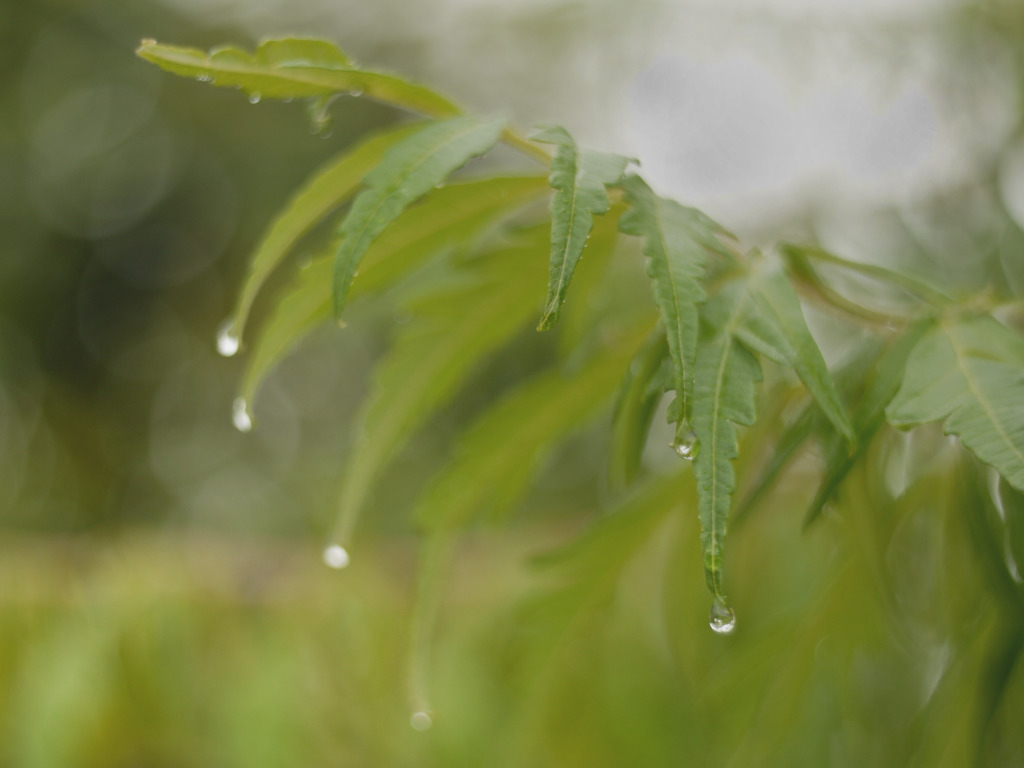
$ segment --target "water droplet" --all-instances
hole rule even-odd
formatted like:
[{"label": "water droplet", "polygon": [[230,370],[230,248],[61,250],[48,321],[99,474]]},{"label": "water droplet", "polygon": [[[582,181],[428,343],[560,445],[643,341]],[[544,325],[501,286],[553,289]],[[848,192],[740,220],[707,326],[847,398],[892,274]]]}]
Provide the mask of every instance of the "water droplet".
[{"label": "water droplet", "polygon": [[202,73],[197,75],[195,79],[199,82],[212,82],[212,76],[206,73]]},{"label": "water droplet", "polygon": [[233,320],[228,320],[222,325],[218,331],[216,344],[218,353],[225,357],[231,357],[237,353],[240,345],[240,341],[235,329]]},{"label": "water droplet", "polygon": [[712,606],[709,619],[709,624],[712,630],[719,634],[729,634],[734,631],[736,624],[736,620],[735,613],[732,608],[727,605],[722,598],[716,597]]},{"label": "water droplet", "polygon": [[142,45],[147,46],[156,45],[157,41],[152,38],[144,38],[140,41]]},{"label": "water droplet", "polygon": [[357,86],[349,91],[349,94],[353,97],[359,97],[363,95],[364,91],[362,87]]},{"label": "water droplet", "polygon": [[414,730],[422,732],[430,729],[433,723],[430,714],[424,711],[417,711],[412,714],[410,718],[410,725]]},{"label": "water droplet", "polygon": [[235,427],[241,432],[246,433],[251,431],[253,426],[252,419],[248,409],[248,405],[244,397],[239,397],[234,400],[232,408],[232,421]]},{"label": "water droplet", "polygon": [[350,557],[346,549],[340,545],[336,544],[332,544],[325,548],[323,555],[323,560],[328,567],[335,569],[341,569],[346,567],[350,561]]},{"label": "water droplet", "polygon": [[693,461],[699,453],[700,444],[695,434],[692,430],[688,430],[687,434],[681,438],[677,436],[671,446],[676,453],[683,459],[689,461]]},{"label": "water droplet", "polygon": [[293,102],[294,98],[295,97],[287,97],[283,99],[284,103],[289,104]]},{"label": "water droplet", "polygon": [[256,91],[249,94],[249,102],[252,104],[256,104],[260,102],[261,96],[260,92]]}]

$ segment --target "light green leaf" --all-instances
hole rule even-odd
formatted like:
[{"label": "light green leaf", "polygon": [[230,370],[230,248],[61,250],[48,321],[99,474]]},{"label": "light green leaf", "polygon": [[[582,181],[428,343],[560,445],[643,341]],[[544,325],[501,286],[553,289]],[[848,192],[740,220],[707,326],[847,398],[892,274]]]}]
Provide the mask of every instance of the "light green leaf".
[{"label": "light green leaf", "polygon": [[550,184],[556,191],[551,204],[551,245],[548,293],[544,311],[537,330],[549,330],[557,323],[560,310],[577,265],[582,255],[593,226],[593,215],[606,213],[611,205],[605,186],[613,184],[623,176],[628,159],[621,156],[579,149],[565,128],[551,126],[536,132],[530,137],[535,141],[554,144],[558,147],[551,165]]},{"label": "light green leaf", "polygon": [[232,318],[230,332],[236,338],[241,338],[252,302],[266,279],[300,239],[325,217],[349,199],[358,188],[364,176],[380,162],[384,154],[391,146],[409,136],[418,126],[412,124],[376,136],[362,143],[354,149],[347,149],[334,159],[325,164],[292,198],[270,225],[252,258]]},{"label": "light green leaf", "polygon": [[1018,490],[1024,489],[1024,339],[988,315],[947,319],[923,338],[910,354],[901,388],[886,410],[887,419],[896,427],[909,427],[933,421],[943,421],[945,433],[955,435],[983,461],[994,467]]},{"label": "light green leaf", "polygon": [[431,483],[418,505],[417,519],[429,529],[458,528],[486,510],[505,510],[518,499],[548,452],[571,432],[593,418],[611,401],[624,370],[643,338],[630,336],[602,350],[577,372],[568,376],[560,370],[550,370],[540,374],[503,397],[476,421],[461,438],[453,460]]},{"label": "light green leaf", "polygon": [[669,354],[666,336],[663,328],[658,327],[630,365],[620,391],[614,414],[610,463],[610,483],[613,488],[624,488],[633,481],[640,467],[642,455],[655,411],[663,392],[665,381],[661,374]]},{"label": "light green leaf", "polygon": [[622,183],[630,208],[620,221],[621,232],[644,238],[643,250],[656,301],[665,327],[674,370],[673,387],[678,401],[673,410],[677,424],[677,438],[685,440],[688,436],[693,394],[693,375],[698,336],[698,305],[707,299],[701,284],[708,262],[707,253],[725,250],[717,236],[727,233],[697,211],[657,196],[643,180],[636,176],[630,176]]},{"label": "light green leaf", "polygon": [[339,317],[344,307],[349,288],[364,254],[377,237],[399,216],[406,207],[443,182],[453,172],[474,157],[485,153],[498,141],[504,126],[504,120],[484,120],[474,117],[462,117],[430,124],[389,150],[383,160],[364,180],[366,188],[354,201],[348,215],[339,229],[340,245],[336,258],[333,284],[334,314]]},{"label": "light green leaf", "polygon": [[929,318],[911,325],[873,360],[863,362],[858,368],[870,374],[870,384],[857,404],[853,418],[855,441],[853,450],[839,440],[832,440],[827,450],[826,469],[814,499],[805,514],[804,527],[810,525],[820,514],[826,504],[833,496],[842,482],[866,451],[876,433],[885,421],[885,410],[899,388],[904,375],[909,355],[921,338],[935,323]]},{"label": "light green leaf", "polygon": [[359,414],[356,442],[343,475],[336,539],[347,541],[370,488],[393,455],[435,411],[446,403],[483,358],[509,340],[528,320],[537,307],[531,289],[541,272],[543,242],[489,254],[475,264],[471,280],[443,293],[432,292],[411,307],[415,319],[405,326],[374,374],[372,389]]},{"label": "light green leaf", "polygon": [[[746,328],[751,332],[742,334],[743,340],[774,360],[781,351],[782,362],[792,367],[827,417],[850,442],[854,440],[853,430],[821,353],[804,320],[798,296],[784,273],[778,270],[765,269],[754,278],[752,287],[757,312],[748,314]],[[764,343],[760,346],[752,337],[758,337]]]},{"label": "light green leaf", "polygon": [[722,563],[731,497],[735,487],[735,474],[730,460],[738,456],[738,437],[735,425],[751,425],[755,418],[755,384],[762,379],[758,359],[734,338],[752,300],[744,283],[735,283],[726,287],[709,303],[705,315],[713,324],[704,326],[696,358],[694,385],[693,429],[700,444],[693,468],[698,489],[701,538],[707,584],[717,602],[724,607],[725,597],[722,585]]},{"label": "light green leaf", "polygon": [[[499,220],[544,194],[548,188],[544,176],[519,177],[497,177],[451,184],[428,194],[421,203],[407,209],[373,244],[364,257],[360,275],[353,285],[351,297],[385,289],[432,255],[448,248],[468,245]],[[331,316],[331,279],[337,244],[332,244],[326,254],[298,273],[295,283],[278,303],[257,337],[247,363],[240,394],[250,404],[267,374],[307,332]]]},{"label": "light green leaf", "polygon": [[446,98],[426,87],[390,74],[360,69],[332,43],[319,39],[286,38],[263,41],[253,55],[237,47],[220,47],[207,53],[198,49],[159,44],[152,40],[143,40],[136,54],[171,73],[194,78],[217,86],[240,88],[252,97],[283,98],[323,97],[341,93],[362,94],[382,102],[436,117],[450,117],[460,114],[461,110]]}]

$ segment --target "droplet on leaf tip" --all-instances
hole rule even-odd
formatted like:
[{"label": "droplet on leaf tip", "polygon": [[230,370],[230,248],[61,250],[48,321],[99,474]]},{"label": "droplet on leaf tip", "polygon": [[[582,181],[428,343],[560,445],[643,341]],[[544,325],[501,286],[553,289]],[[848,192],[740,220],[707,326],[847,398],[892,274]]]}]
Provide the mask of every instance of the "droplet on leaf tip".
[{"label": "droplet on leaf tip", "polygon": [[716,597],[714,601],[710,612],[709,621],[710,628],[717,634],[729,634],[734,631],[736,624],[736,619],[734,610],[725,603],[723,599]]},{"label": "droplet on leaf tip", "polygon": [[332,544],[325,548],[323,555],[324,564],[333,569],[341,569],[346,567],[350,561],[350,557],[346,549],[338,544]]},{"label": "droplet on leaf tip", "polygon": [[410,718],[410,724],[413,729],[417,731],[422,732],[430,729],[433,723],[430,714],[425,711],[415,711]]},{"label": "droplet on leaf tip", "polygon": [[152,38],[143,38],[141,41],[141,45],[148,46],[156,45],[157,41]]},{"label": "droplet on leaf tip", "polygon": [[234,355],[238,352],[240,345],[240,340],[234,326],[234,321],[229,319],[219,329],[217,335],[216,344],[218,353],[225,357],[230,357]]},{"label": "droplet on leaf tip", "polygon": [[232,410],[232,421],[235,428],[244,433],[251,432],[253,425],[252,418],[249,412],[247,401],[243,397],[239,397],[234,400]]},{"label": "droplet on leaf tip", "polygon": [[261,95],[259,91],[254,91],[249,95],[248,99],[251,104],[255,104],[259,103],[261,99]]},{"label": "droplet on leaf tip", "polygon": [[677,454],[683,459],[689,461],[693,461],[696,457],[699,451],[699,441],[691,429],[687,437],[681,439],[677,437],[670,445]]}]

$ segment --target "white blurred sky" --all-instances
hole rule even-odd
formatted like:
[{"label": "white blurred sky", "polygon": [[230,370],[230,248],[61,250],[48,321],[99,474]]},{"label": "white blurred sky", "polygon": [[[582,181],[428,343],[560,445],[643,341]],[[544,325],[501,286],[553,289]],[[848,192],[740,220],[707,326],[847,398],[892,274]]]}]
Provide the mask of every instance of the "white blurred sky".
[{"label": "white blurred sky", "polygon": [[963,184],[993,160],[1018,121],[1017,89],[1007,54],[985,40],[949,36],[959,4],[954,0],[694,0],[679,2],[600,0],[570,4],[554,0],[377,0],[373,3],[332,0],[163,0],[167,4],[244,28],[254,37],[292,32],[328,35],[353,52],[391,50],[408,61],[368,61],[383,68],[415,65],[417,74],[478,108],[508,111],[521,122],[561,122],[585,144],[638,157],[649,180],[662,192],[702,208],[740,231],[765,234],[770,222],[802,217],[827,207],[904,205],[929,192]]}]

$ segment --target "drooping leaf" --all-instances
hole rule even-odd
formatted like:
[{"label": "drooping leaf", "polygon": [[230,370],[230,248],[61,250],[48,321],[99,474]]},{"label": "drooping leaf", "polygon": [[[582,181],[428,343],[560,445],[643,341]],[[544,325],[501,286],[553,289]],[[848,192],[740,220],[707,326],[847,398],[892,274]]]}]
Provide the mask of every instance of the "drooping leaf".
[{"label": "drooping leaf", "polygon": [[452,461],[431,483],[418,505],[417,519],[428,529],[458,528],[483,512],[505,510],[520,497],[546,454],[572,431],[586,423],[611,401],[622,374],[643,338],[631,335],[601,350],[581,369],[569,376],[556,368],[539,374],[503,397],[474,423],[461,438]]},{"label": "drooping leaf", "polygon": [[751,425],[755,418],[755,384],[761,380],[760,366],[754,355],[738,341],[735,335],[752,301],[746,285],[741,282],[724,287],[707,306],[700,344],[697,351],[694,382],[693,428],[700,446],[693,464],[697,482],[705,574],[708,586],[718,603],[724,606],[725,596],[722,584],[722,564],[728,516],[736,477],[730,460],[738,456],[738,436],[735,425]]},{"label": "drooping leaf", "polygon": [[666,383],[660,375],[669,353],[664,329],[659,327],[631,363],[620,391],[613,419],[610,467],[610,482],[613,488],[624,488],[632,482],[640,467],[642,455],[655,411]]},{"label": "drooping leaf", "polygon": [[804,517],[804,527],[810,525],[819,515],[851,470],[863,456],[876,433],[885,421],[885,409],[892,400],[900,386],[910,353],[921,338],[932,326],[934,321],[929,318],[913,324],[887,346],[877,358],[859,367],[870,374],[870,384],[857,404],[853,418],[855,439],[853,451],[842,441],[832,439],[826,450],[827,454],[825,471],[817,492]]},{"label": "drooping leaf", "polygon": [[536,132],[530,137],[535,141],[557,145],[557,151],[551,165],[550,185],[556,191],[551,204],[551,245],[548,293],[544,311],[537,330],[549,330],[557,323],[560,310],[577,265],[582,255],[593,226],[593,217],[607,212],[611,204],[605,186],[613,184],[623,176],[628,159],[618,155],[578,149],[573,139],[563,127],[551,126]]},{"label": "drooping leaf", "polygon": [[752,288],[758,312],[748,315],[748,328],[741,329],[742,338],[749,344],[752,336],[759,337],[765,344],[758,349],[772,358],[780,351],[784,359],[778,361],[787,364],[793,368],[826,416],[849,441],[854,442],[854,432],[818,346],[806,325],[798,296],[784,273],[778,270],[762,269],[753,281]]},{"label": "drooping leaf", "polygon": [[[497,177],[451,184],[428,194],[420,204],[408,208],[373,244],[364,257],[360,276],[353,284],[351,297],[381,290],[407,274],[432,255],[448,248],[468,245],[499,220],[544,194],[547,188],[545,177]],[[337,244],[332,244],[324,255],[299,272],[294,284],[277,304],[256,339],[248,359],[239,395],[251,404],[258,388],[269,372],[307,332],[329,318],[331,313],[331,279]]]},{"label": "drooping leaf", "polygon": [[349,199],[359,187],[364,176],[378,164],[388,149],[411,134],[419,126],[411,125],[398,128],[373,137],[353,149],[347,149],[336,158],[330,161],[300,188],[268,228],[251,260],[232,318],[231,333],[237,338],[241,337],[253,300],[266,279],[281,262],[297,241],[328,215]]},{"label": "drooping leaf", "polygon": [[909,427],[933,421],[943,421],[945,433],[955,435],[983,461],[992,466],[1018,490],[1024,489],[1024,339],[990,316],[946,318],[920,341],[909,356],[901,388],[885,412],[889,422],[898,427]]},{"label": "drooping leaf", "polygon": [[693,376],[698,336],[698,306],[707,299],[701,284],[707,265],[709,251],[721,253],[725,250],[718,237],[727,233],[697,211],[656,195],[644,181],[636,176],[630,176],[622,183],[630,208],[620,221],[621,232],[644,238],[643,250],[656,301],[665,327],[674,369],[673,387],[679,403],[673,407],[677,424],[677,437],[685,440],[688,436],[693,394]]},{"label": "drooping leaf", "polygon": [[402,212],[406,207],[443,182],[453,172],[471,159],[488,151],[498,141],[504,126],[504,120],[484,120],[474,117],[461,117],[429,124],[388,151],[381,163],[363,180],[367,188],[355,199],[338,233],[341,240],[335,263],[333,286],[334,314],[339,317],[344,307],[351,282],[367,249]]},{"label": "drooping leaf", "polygon": [[403,329],[375,373],[371,393],[363,404],[358,420],[356,443],[343,474],[336,539],[347,541],[370,488],[394,454],[436,410],[446,403],[481,360],[523,327],[537,305],[530,289],[538,278],[543,244],[539,241],[533,245],[516,247],[493,253],[475,263],[472,278],[443,293],[432,292],[411,307],[414,319]]},{"label": "drooping leaf", "polygon": [[361,94],[382,102],[436,117],[449,117],[461,114],[461,110],[448,99],[426,87],[390,74],[361,69],[333,44],[320,39],[284,38],[262,41],[254,55],[237,47],[217,47],[208,53],[198,49],[160,44],[153,40],[143,40],[136,52],[141,57],[172,73],[193,78],[218,86],[239,88],[254,98],[296,98],[329,96],[342,93]]}]

